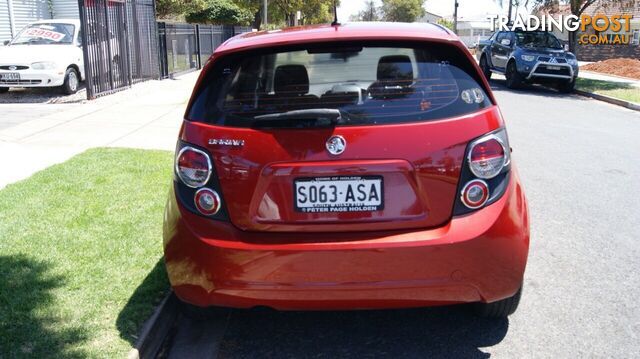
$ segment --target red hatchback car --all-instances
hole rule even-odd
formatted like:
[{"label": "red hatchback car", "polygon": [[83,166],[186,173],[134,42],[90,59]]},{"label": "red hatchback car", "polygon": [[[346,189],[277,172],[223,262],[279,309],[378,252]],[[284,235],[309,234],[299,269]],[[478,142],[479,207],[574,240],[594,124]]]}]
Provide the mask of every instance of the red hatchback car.
[{"label": "red hatchback car", "polygon": [[187,109],[176,150],[175,177],[165,212],[164,237],[166,269],[177,298],[195,308],[216,306],[242,308],[264,306],[282,310],[320,310],[413,307],[475,302],[480,315],[500,317],[514,313],[520,298],[529,245],[529,222],[525,195],[511,157],[504,121],[488,84],[469,52],[454,34],[444,28],[427,24],[359,24],[297,28],[245,34],[231,39],[218,48],[204,68]]}]

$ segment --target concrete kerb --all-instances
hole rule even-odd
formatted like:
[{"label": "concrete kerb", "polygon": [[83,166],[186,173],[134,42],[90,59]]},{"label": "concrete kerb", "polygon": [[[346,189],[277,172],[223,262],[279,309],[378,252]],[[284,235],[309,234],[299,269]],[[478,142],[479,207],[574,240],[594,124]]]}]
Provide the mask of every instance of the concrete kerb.
[{"label": "concrete kerb", "polygon": [[158,307],[144,325],[135,346],[128,354],[128,359],[140,359],[155,358],[167,335],[174,323],[178,314],[178,301],[173,292],[169,291]]},{"label": "concrete kerb", "polygon": [[618,99],[608,96],[589,92],[575,89],[575,93],[579,95],[592,98],[601,101],[620,106],[624,107],[631,110],[640,111],[640,105],[630,102]]}]

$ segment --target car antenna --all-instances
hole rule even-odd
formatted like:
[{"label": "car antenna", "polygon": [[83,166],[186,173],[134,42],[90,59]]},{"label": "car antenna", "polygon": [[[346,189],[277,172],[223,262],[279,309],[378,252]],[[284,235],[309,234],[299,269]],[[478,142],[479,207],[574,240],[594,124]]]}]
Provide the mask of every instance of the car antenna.
[{"label": "car antenna", "polygon": [[331,26],[337,26],[341,25],[338,20],[337,9],[336,2],[335,0],[333,1],[334,15],[334,20],[331,24]]}]

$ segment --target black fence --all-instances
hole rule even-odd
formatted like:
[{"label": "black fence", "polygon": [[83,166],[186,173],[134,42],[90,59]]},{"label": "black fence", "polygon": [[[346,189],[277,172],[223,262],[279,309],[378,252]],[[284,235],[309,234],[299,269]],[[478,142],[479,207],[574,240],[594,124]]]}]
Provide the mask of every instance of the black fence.
[{"label": "black fence", "polygon": [[175,23],[155,22],[155,0],[78,0],[82,29],[82,38],[86,75],[87,97],[91,99],[129,87],[136,82],[152,79],[165,78],[201,68],[217,47],[227,39],[237,34],[251,31],[250,27],[198,25]]},{"label": "black fence", "polygon": [[155,0],[78,0],[80,15],[83,26],[82,37],[86,75],[87,95],[89,99],[129,87],[135,82],[147,79],[159,77],[157,31],[155,17]]},{"label": "black fence", "polygon": [[170,75],[183,73],[195,69],[199,68],[198,60],[197,41],[197,25],[189,24],[163,23],[158,23],[160,43],[160,55],[161,61],[164,60],[161,69],[161,75],[164,79]]},{"label": "black fence", "polygon": [[136,82],[159,77],[159,66],[157,26],[155,19],[155,0],[141,0],[133,1],[129,0],[128,23],[133,25],[130,38],[131,60],[132,83]]},{"label": "black fence", "polygon": [[199,36],[198,40],[199,48],[199,58],[200,66],[202,67],[206,61],[212,54],[214,50],[224,42],[227,37],[224,32],[224,26],[198,25],[198,32]]},{"label": "black fence", "polygon": [[251,31],[251,27],[227,26],[221,26],[175,23],[159,22],[158,26],[160,58],[160,69],[161,77],[165,78],[191,71],[201,68],[217,47],[229,38],[238,34]]}]

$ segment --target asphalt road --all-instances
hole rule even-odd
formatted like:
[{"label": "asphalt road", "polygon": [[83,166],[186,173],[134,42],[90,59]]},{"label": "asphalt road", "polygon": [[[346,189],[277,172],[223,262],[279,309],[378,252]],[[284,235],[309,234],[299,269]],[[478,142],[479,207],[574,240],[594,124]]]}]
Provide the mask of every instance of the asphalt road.
[{"label": "asphalt road", "polygon": [[335,358],[340,357],[384,357],[511,358],[640,357],[640,237],[640,206],[634,202],[640,198],[640,113],[576,96],[567,96],[540,87],[514,92],[507,90],[501,81],[491,81],[507,123],[515,162],[520,171],[527,192],[531,212],[532,240],[523,298],[518,312],[507,320],[489,320],[476,318],[462,307],[383,311],[325,312],[232,311],[229,317],[214,324],[226,328],[222,336],[218,334],[203,342],[206,349],[201,354],[220,358],[287,357]]}]

